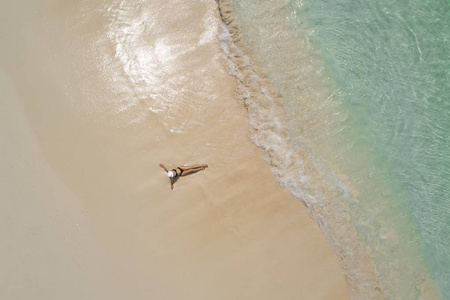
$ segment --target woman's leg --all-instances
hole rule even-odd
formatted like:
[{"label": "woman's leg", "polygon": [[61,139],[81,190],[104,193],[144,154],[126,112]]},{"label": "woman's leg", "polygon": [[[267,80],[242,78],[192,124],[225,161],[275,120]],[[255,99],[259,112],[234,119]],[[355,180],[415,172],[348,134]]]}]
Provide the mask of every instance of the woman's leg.
[{"label": "woman's leg", "polygon": [[183,170],[183,171],[191,169],[200,169],[208,167],[208,165],[206,164],[199,164],[201,165],[187,166],[180,166],[179,168]]},{"label": "woman's leg", "polygon": [[192,173],[200,171],[205,169],[207,167],[194,167],[196,168],[183,169],[183,172],[181,176],[182,176]]}]

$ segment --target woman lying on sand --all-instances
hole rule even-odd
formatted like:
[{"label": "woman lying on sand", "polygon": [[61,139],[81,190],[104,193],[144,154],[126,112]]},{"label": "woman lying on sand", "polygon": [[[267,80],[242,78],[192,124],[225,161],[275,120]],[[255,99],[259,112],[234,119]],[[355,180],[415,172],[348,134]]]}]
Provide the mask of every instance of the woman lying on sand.
[{"label": "woman lying on sand", "polygon": [[180,166],[175,169],[172,169],[170,172],[163,164],[159,164],[160,167],[164,169],[167,173],[167,175],[170,179],[171,183],[171,188],[173,191],[173,186],[178,177],[187,175],[201,170],[205,170],[208,166],[207,164],[204,164],[192,166]]}]

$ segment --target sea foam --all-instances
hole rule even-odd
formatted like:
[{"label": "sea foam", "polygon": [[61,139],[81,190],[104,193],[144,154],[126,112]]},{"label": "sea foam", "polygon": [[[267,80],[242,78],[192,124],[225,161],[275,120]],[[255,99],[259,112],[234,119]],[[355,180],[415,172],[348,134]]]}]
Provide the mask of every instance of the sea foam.
[{"label": "sea foam", "polygon": [[[248,43],[248,38],[259,39],[241,30],[241,11],[237,11],[232,0],[218,1],[223,22],[219,39],[225,65],[238,84],[237,96],[248,110],[250,138],[264,153],[264,158],[271,166],[274,177],[297,198],[304,203],[309,214],[318,224],[339,259],[347,281],[351,299],[377,299],[381,298],[432,299],[438,298],[435,285],[424,265],[416,245],[403,246],[409,239],[401,234],[409,224],[408,217],[395,206],[387,184],[378,171],[367,167],[375,163],[367,149],[349,141],[333,144],[331,140],[349,130],[348,115],[335,109],[339,99],[340,90],[335,88],[320,90],[320,86],[332,84],[324,74],[324,67],[311,61],[321,59],[319,54],[311,59],[309,51],[313,46],[309,37],[314,35],[313,28],[303,33],[307,37],[296,44],[299,34],[270,19],[280,13],[284,22],[289,1],[281,0],[270,3],[266,10],[258,11],[260,3],[241,1],[251,13],[247,17],[258,33],[263,32],[271,35],[274,45],[267,41],[255,45]],[[267,65],[276,65],[281,76],[274,74]],[[300,88],[296,86],[298,82],[311,80]],[[366,168],[362,173],[357,170],[362,166]],[[264,51],[272,47],[274,52]],[[368,187],[378,187],[369,191]],[[351,163],[348,169],[345,163]],[[260,64],[265,59],[266,65]],[[368,178],[357,178],[362,175]],[[284,55],[281,59],[274,59]]]},{"label": "sea foam", "polygon": [[221,26],[222,32],[219,36],[220,46],[223,51],[224,62],[228,68],[230,75],[234,76],[238,83],[237,97],[242,100],[248,111],[249,121],[250,139],[264,152],[264,158],[272,167],[273,174],[282,186],[288,188],[292,195],[301,200],[305,205],[309,214],[319,225],[339,259],[347,280],[352,299],[376,299],[380,297],[377,287],[377,273],[368,246],[359,241],[358,234],[352,225],[345,202],[335,199],[348,197],[348,193],[332,174],[327,174],[319,162],[307,148],[294,149],[289,143],[290,135],[287,126],[283,104],[283,99],[277,90],[259,67],[253,63],[250,57],[252,50],[244,42],[234,15],[231,1],[219,1],[220,11],[223,22]]}]

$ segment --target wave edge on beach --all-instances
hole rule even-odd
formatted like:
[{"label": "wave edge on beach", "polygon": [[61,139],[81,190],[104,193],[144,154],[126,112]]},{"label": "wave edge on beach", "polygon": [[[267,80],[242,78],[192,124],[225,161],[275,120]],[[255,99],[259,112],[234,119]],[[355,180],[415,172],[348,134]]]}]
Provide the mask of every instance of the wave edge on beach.
[{"label": "wave edge on beach", "polygon": [[226,0],[220,0],[218,4],[223,23],[221,25],[222,32],[219,36],[220,46],[223,52],[223,60],[231,75],[235,77],[237,82],[237,98],[241,100],[248,111],[250,136],[251,141],[263,151],[265,161],[271,165],[273,174],[282,187],[287,188],[293,196],[302,201],[306,207],[308,213],[318,224],[339,259],[347,281],[351,299],[377,299],[381,298],[377,273],[370,249],[359,241],[358,234],[350,221],[350,217],[345,202],[332,200],[349,196],[343,184],[331,174],[327,174],[324,168],[305,145],[303,148],[295,149],[289,144],[290,136],[284,116],[283,98],[264,73],[250,58],[252,49],[243,41],[239,28],[239,24],[234,15],[232,1]]}]

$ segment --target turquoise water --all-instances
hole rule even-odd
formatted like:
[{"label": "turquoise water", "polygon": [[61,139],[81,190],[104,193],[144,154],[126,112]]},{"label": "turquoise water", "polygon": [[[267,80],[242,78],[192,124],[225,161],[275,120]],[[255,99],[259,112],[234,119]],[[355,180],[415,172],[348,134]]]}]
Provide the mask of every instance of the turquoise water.
[{"label": "turquoise water", "polygon": [[446,1],[305,1],[303,5],[296,1],[290,3],[299,16],[298,24],[314,30],[313,42],[322,50],[322,56],[332,77],[342,92],[342,97],[345,107],[355,119],[354,126],[361,128],[359,133],[364,142],[370,144],[379,160],[384,160],[391,166],[382,171],[395,188],[394,197],[403,199],[402,209],[411,214],[411,220],[417,228],[428,265],[445,298],[450,298],[450,143],[449,139],[450,123],[450,3]]},{"label": "turquoise water", "polygon": [[[322,186],[311,189],[308,195],[322,201],[314,191],[327,189],[340,191],[334,201],[341,202],[359,236],[355,247],[366,247],[372,256],[377,280],[376,292],[387,298],[415,299],[427,295],[425,285],[429,285],[428,276],[436,283],[443,299],[450,299],[450,77],[450,2],[442,0],[382,1],[316,0],[257,1],[235,0],[234,7],[244,40],[252,49],[252,58],[260,65],[283,99],[285,118],[290,134],[289,145],[296,149],[303,149],[329,179],[314,180]],[[336,231],[339,226],[328,214],[314,216],[326,233]],[[349,253],[348,242],[342,233],[334,244],[335,251]],[[305,196],[298,196],[309,206],[312,200]],[[343,260],[351,260],[351,255],[343,255]],[[351,262],[343,263],[347,266],[352,266]]]}]

